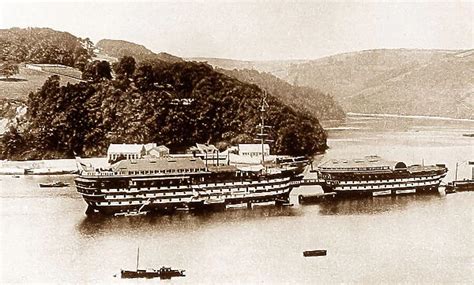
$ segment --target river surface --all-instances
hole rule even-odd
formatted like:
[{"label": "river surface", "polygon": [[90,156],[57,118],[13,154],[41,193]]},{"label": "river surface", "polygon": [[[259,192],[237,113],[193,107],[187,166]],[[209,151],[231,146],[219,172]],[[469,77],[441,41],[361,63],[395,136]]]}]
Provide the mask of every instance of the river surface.
[{"label": "river surface", "polygon": [[[159,267],[163,265],[186,270],[186,276],[163,282],[173,284],[268,283],[272,284],[307,283],[362,283],[366,284],[395,283],[474,283],[474,231],[473,218],[474,192],[445,195],[381,197],[342,201],[316,205],[297,205],[297,194],[304,192],[315,192],[321,190],[313,187],[301,188],[292,192],[293,207],[281,208],[266,206],[199,214],[183,212],[174,215],[160,216],[87,218],[84,213],[86,205],[73,187],[50,189],[39,188],[38,183],[57,180],[73,183],[73,176],[23,176],[19,178],[6,175],[0,177],[0,283],[30,282],[79,283],[130,283],[113,276],[122,268],[134,269],[136,265],[136,250],[140,247],[140,267]],[[324,156],[316,157],[317,161],[332,158],[350,158],[376,154],[389,159],[404,161],[409,164],[422,164],[445,163],[450,170],[445,180],[453,180],[456,161],[459,162],[458,178],[469,178],[472,172],[465,160],[474,160],[474,138],[463,137],[462,133],[474,133],[474,122],[397,118],[381,118],[353,116],[341,124],[327,122],[330,148]],[[303,257],[303,250],[326,249],[328,253],[325,257]],[[155,280],[140,280],[131,283],[151,283]]]}]

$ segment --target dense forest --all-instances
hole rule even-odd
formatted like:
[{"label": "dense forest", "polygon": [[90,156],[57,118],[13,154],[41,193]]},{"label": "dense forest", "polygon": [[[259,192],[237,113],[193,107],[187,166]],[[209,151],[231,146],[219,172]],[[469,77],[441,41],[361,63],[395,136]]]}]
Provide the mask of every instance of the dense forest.
[{"label": "dense forest", "polygon": [[61,64],[79,68],[81,71],[93,55],[93,43],[88,39],[82,39],[74,36],[66,32],[61,32],[46,28],[27,28],[25,29],[15,28],[9,29],[0,29],[0,62],[13,62],[18,63],[22,62],[35,63],[40,63]]},{"label": "dense forest", "polygon": [[255,84],[265,89],[280,99],[284,104],[291,106],[296,110],[301,110],[310,114],[322,120],[333,119],[343,119],[345,114],[341,106],[329,94],[325,94],[309,87],[304,87],[294,86],[283,80],[269,73],[261,72],[252,69],[232,70],[218,69],[218,71],[247,83]]},{"label": "dense forest", "polygon": [[[116,75],[113,80],[106,62],[90,62],[85,68],[85,82],[60,86],[58,76],[51,76],[39,90],[28,95],[27,112],[23,119],[9,129],[2,138],[2,157],[12,159],[30,159],[72,157],[74,153],[86,156],[104,155],[109,143],[139,143],[154,142],[167,145],[175,152],[199,142],[213,143],[223,148],[227,145],[242,142],[253,142],[260,114],[258,107],[261,103],[262,91],[258,86],[240,81],[216,71],[205,63],[185,62],[170,63],[158,60],[144,61],[137,64],[133,58],[125,57],[113,66]],[[267,100],[270,106],[266,115],[268,123],[273,126],[270,132],[273,141],[272,153],[298,155],[310,155],[326,149],[326,134],[315,117],[295,110],[285,105],[270,90]]]},{"label": "dense forest", "polygon": [[163,52],[159,53],[155,53],[144,46],[134,43],[126,41],[121,40],[101,39],[96,45],[102,53],[104,53],[109,56],[117,58],[121,58],[125,56],[131,56],[135,58],[138,62],[149,60],[161,60],[167,62],[180,62],[185,61],[179,57]]},{"label": "dense forest", "polygon": [[[217,71],[238,79],[246,83],[255,84],[261,88],[267,90],[286,104],[297,110],[305,112],[323,120],[328,120],[341,119],[345,116],[344,112],[338,103],[329,94],[325,94],[315,89],[308,87],[302,87],[294,86],[283,80],[269,73],[261,72],[252,69],[228,70],[219,68]],[[121,40],[115,40],[105,39],[99,41],[96,46],[100,49],[100,51],[108,56],[119,58],[126,56],[133,56],[137,61],[160,60],[168,62],[183,62],[181,58],[164,53],[155,53],[143,46],[135,43]]]}]

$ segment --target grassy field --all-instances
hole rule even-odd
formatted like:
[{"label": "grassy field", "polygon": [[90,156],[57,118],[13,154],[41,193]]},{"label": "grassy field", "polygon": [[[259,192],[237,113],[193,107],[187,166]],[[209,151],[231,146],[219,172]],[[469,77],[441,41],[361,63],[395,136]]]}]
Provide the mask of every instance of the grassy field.
[{"label": "grassy field", "polygon": [[[6,81],[0,80],[0,98],[17,99],[26,99],[30,92],[35,91],[41,87],[48,77],[54,75],[54,73],[45,72],[28,69],[20,65],[19,73],[13,77],[20,79],[24,79],[19,81]],[[80,80],[65,76],[61,76],[61,85],[66,85],[68,82],[73,83],[78,83]]]}]

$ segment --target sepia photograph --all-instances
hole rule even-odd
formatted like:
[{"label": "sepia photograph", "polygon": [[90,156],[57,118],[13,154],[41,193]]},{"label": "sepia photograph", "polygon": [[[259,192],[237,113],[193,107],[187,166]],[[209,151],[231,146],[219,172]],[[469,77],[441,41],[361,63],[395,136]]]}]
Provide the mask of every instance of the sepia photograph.
[{"label": "sepia photograph", "polygon": [[8,0],[0,2],[0,284],[461,284],[474,284],[474,1],[452,1],[194,0],[64,0]]}]

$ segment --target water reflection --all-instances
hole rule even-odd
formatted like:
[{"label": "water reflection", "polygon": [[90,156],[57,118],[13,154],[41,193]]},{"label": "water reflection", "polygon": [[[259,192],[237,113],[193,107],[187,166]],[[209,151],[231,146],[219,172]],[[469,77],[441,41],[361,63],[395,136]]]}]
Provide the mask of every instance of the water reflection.
[{"label": "water reflection", "polygon": [[436,194],[428,195],[410,195],[364,198],[357,198],[326,201],[316,205],[307,205],[296,207],[284,207],[262,206],[251,209],[242,208],[213,212],[178,212],[166,215],[160,214],[143,216],[117,217],[98,215],[84,217],[76,226],[77,233],[86,238],[91,238],[106,234],[127,234],[131,233],[142,234],[153,231],[168,232],[186,232],[199,230],[205,228],[217,227],[223,224],[241,223],[260,221],[268,219],[287,217],[299,217],[305,213],[305,208],[319,207],[319,214],[327,216],[336,215],[376,215],[388,212],[401,211],[411,207],[421,207],[437,200],[442,201],[444,196]]},{"label": "water reflection", "polygon": [[160,214],[154,214],[143,216],[118,217],[98,215],[86,216],[77,224],[76,228],[80,235],[87,237],[96,237],[103,234],[116,233],[156,231],[167,232],[184,231],[182,232],[191,231],[207,227],[213,227],[227,223],[243,223],[275,218],[288,217],[294,217],[302,215],[302,209],[293,207],[277,207],[271,205],[267,206],[257,206],[252,209],[243,208],[229,209],[223,211],[203,212],[178,212],[166,215]]},{"label": "water reflection", "polygon": [[397,211],[403,210],[409,207],[420,206],[427,204],[436,200],[441,200],[443,196],[434,192],[434,194],[418,195],[401,195],[397,196],[375,197],[344,199],[324,202],[320,204],[320,214],[325,215],[375,215],[386,212]]}]

